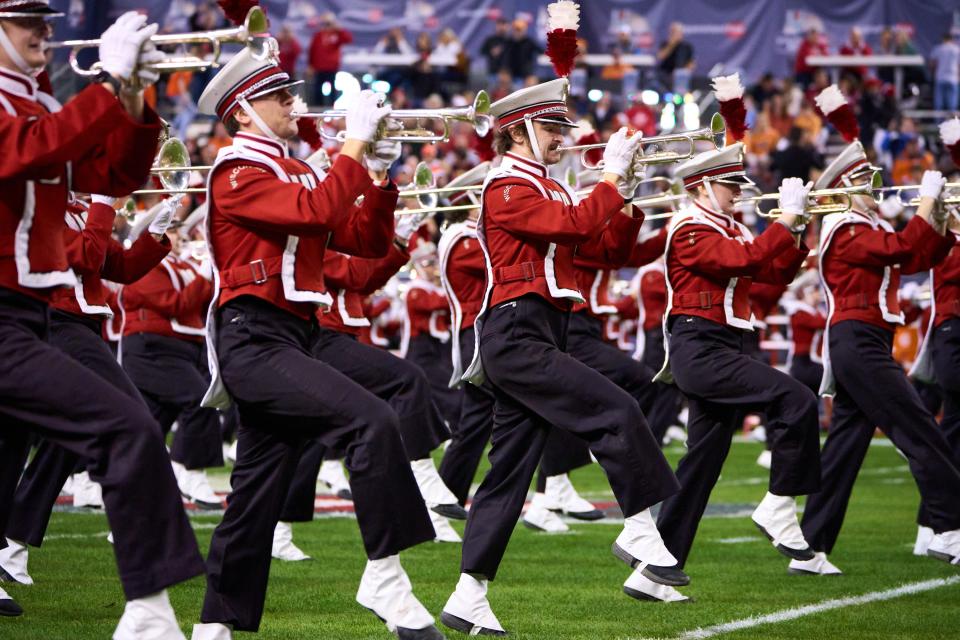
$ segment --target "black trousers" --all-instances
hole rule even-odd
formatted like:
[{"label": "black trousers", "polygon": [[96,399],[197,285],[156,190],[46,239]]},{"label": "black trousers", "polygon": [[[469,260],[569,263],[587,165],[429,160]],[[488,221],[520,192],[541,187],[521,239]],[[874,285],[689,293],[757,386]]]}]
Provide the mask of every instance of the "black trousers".
[{"label": "black trousers", "polygon": [[[412,461],[425,458],[444,441],[450,438],[450,433],[431,398],[430,386],[422,370],[413,363],[399,358],[381,349],[360,343],[354,336],[320,327],[317,331],[312,351],[316,358],[332,367],[377,397],[387,402],[398,416],[401,436],[408,459]],[[282,521],[309,521],[313,519],[317,475],[323,460],[327,458],[327,447],[318,441],[310,441],[302,454],[281,515]]]},{"label": "black trousers", "polygon": [[605,471],[622,512],[629,517],[661,501],[677,490],[677,481],[653,437],[635,400],[603,375],[564,352],[570,314],[560,311],[540,296],[530,295],[496,306],[487,313],[482,328],[481,357],[496,398],[489,471],[476,494],[468,518],[463,544],[462,571],[494,579],[523,504],[550,429],[558,427],[588,441],[590,448]]},{"label": "black trousers", "polygon": [[122,366],[140,391],[152,414],[166,434],[175,420],[179,424],[171,446],[170,456],[173,461],[183,464],[188,470],[223,466],[219,413],[214,409],[201,407],[201,401],[208,385],[209,378],[205,344],[156,334],[144,333],[124,337],[122,345]]},{"label": "black trousers", "polygon": [[[664,437],[668,428],[678,422],[678,417],[683,401],[683,395],[680,389],[675,385],[655,382],[654,402],[652,407],[646,415],[655,438],[662,443]],[[657,372],[662,368],[665,357],[662,328],[658,328],[645,331],[645,344],[642,361],[645,366],[653,372]]]},{"label": "black trousers", "polygon": [[678,558],[681,568],[687,561],[700,520],[719,476],[733,437],[747,412],[765,411],[768,437],[773,455],[769,491],[777,495],[798,496],[818,490],[820,474],[817,400],[812,392],[792,377],[758,361],[744,351],[745,332],[694,316],[678,316],[671,319],[670,364],[676,382],[688,399],[689,409],[687,453],[679,462],[677,473],[681,486],[680,492],[667,500],[660,511],[658,527],[670,552]]},{"label": "black trousers", "polygon": [[[943,399],[943,414],[940,427],[947,441],[954,465],[960,469],[960,318],[955,317],[946,321],[936,328],[932,337],[933,361],[937,385]],[[932,526],[930,515],[922,500],[918,516],[918,523],[924,526]]]},{"label": "black trousers", "polygon": [[232,490],[222,522],[214,532],[207,561],[208,584],[200,621],[232,624],[235,630],[257,631],[263,610],[270,565],[272,539],[302,448],[307,440],[318,437],[326,445],[345,448],[356,514],[367,556],[372,559],[386,557],[434,537],[434,530],[405,455],[396,414],[387,404],[311,353],[318,328],[314,320],[305,321],[256,298],[246,297],[233,300],[218,311],[218,353],[223,380],[240,410],[237,459],[231,478]]},{"label": "black trousers", "polygon": [[428,335],[424,334],[410,339],[406,356],[406,360],[420,367],[429,383],[432,399],[452,432],[457,430],[461,411],[462,393],[461,389],[453,389],[448,386],[452,374],[451,347],[449,342],[445,344]]},{"label": "black trousers", "polygon": [[806,539],[814,550],[831,553],[838,537],[855,480],[869,447],[875,429],[879,427],[906,456],[922,497],[927,515],[926,525],[939,532],[960,528],[960,472],[953,462],[948,442],[932,416],[923,405],[900,365],[892,357],[893,331],[849,319],[831,326],[829,331],[831,360],[836,382],[831,425],[822,453],[823,473],[821,490],[808,498],[801,524]]},{"label": "black trousers", "polygon": [[[0,531],[5,533],[17,485],[28,451],[28,437],[31,432],[89,462],[90,477],[102,485],[107,517],[115,538],[114,550],[120,579],[127,599],[141,598],[202,573],[203,565],[194,535],[186,516],[158,426],[140,400],[112,383],[123,377],[106,344],[82,322],[75,330],[60,328],[60,339],[73,345],[70,355],[45,342],[51,331],[50,311],[45,304],[6,289],[0,289],[0,392]],[[0,534],[0,545],[7,545]]]},{"label": "black trousers", "polygon": [[805,386],[811,390],[814,394],[818,394],[822,379],[823,373],[823,365],[812,361],[809,355],[795,355],[792,359],[789,371],[790,375],[799,381]]}]

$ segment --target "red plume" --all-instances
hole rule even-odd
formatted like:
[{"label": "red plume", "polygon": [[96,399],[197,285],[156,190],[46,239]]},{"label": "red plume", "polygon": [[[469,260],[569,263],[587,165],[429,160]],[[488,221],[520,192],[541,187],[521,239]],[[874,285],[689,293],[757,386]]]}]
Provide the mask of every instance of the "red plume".
[{"label": "red plume", "polygon": [[547,41],[546,54],[550,60],[556,73],[560,77],[567,77],[573,69],[574,60],[578,52],[576,31],[571,29],[559,29],[547,33]]},{"label": "red plume", "polygon": [[312,118],[300,118],[297,120],[298,136],[299,138],[310,145],[311,149],[315,151],[322,146],[322,139],[316,125],[316,121]]},{"label": "red plume", "polygon": [[[589,133],[578,138],[576,141],[577,146],[582,145],[597,144],[601,142],[599,134],[595,131]],[[598,148],[589,150],[585,155],[587,161],[594,165],[598,163],[602,159],[603,149],[598,147]]]},{"label": "red plume", "polygon": [[952,160],[957,168],[960,168],[960,143],[955,144],[947,146]]},{"label": "red plume", "polygon": [[242,25],[246,18],[247,14],[251,8],[258,5],[258,0],[218,0],[218,4],[221,8],[227,19],[237,25]]},{"label": "red plume", "polygon": [[50,78],[46,70],[44,70],[36,76],[36,80],[38,84],[39,91],[52,95],[54,92]]},{"label": "red plume", "polygon": [[745,135],[747,129],[746,124],[746,111],[744,103],[742,99],[735,99],[719,103],[720,109],[720,113],[724,120],[727,134],[733,141],[741,141]]},{"label": "red plume", "polygon": [[850,143],[858,139],[860,134],[860,128],[854,111],[836,85],[831,85],[824,89],[814,98],[819,111],[824,115],[829,123],[839,132],[846,142]]}]

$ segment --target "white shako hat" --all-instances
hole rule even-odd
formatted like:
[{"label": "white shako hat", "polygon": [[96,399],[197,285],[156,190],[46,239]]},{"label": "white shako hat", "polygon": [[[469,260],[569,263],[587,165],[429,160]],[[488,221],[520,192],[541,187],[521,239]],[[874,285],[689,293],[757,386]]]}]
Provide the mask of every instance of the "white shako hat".
[{"label": "white shako hat", "polygon": [[856,140],[848,145],[824,170],[817,180],[813,188],[815,190],[835,188],[845,186],[847,182],[864,174],[882,171],[879,167],[871,165],[860,141]]},{"label": "white shako hat", "polygon": [[744,185],[755,184],[747,177],[743,161],[744,153],[744,145],[739,141],[722,148],[700,153],[675,168],[675,177],[683,180],[684,189],[691,190],[705,182],[723,182]]},{"label": "white shako hat", "polygon": [[569,119],[566,101],[569,91],[569,83],[565,77],[518,90],[491,104],[489,114],[497,119],[497,128],[501,130],[525,120],[537,120],[543,122],[550,122],[572,127],[577,125]]},{"label": "white shako hat", "polygon": [[[448,188],[481,184],[490,170],[490,161],[485,161],[451,180],[446,186]],[[474,189],[456,192],[450,192],[449,201],[451,205],[457,204],[467,201],[475,203],[479,203],[479,191]]]},{"label": "white shako hat", "polygon": [[52,17],[63,17],[63,13],[51,7],[49,0],[0,0],[0,19],[11,18]]},{"label": "white shako hat", "polygon": [[300,84],[304,81],[291,80],[290,76],[280,68],[276,56],[276,41],[264,49],[270,53],[264,56],[256,53],[254,49],[247,47],[235,55],[216,75],[208,84],[201,95],[198,105],[201,113],[209,115],[215,115],[224,122],[238,107],[246,110],[244,103],[276,91]]}]

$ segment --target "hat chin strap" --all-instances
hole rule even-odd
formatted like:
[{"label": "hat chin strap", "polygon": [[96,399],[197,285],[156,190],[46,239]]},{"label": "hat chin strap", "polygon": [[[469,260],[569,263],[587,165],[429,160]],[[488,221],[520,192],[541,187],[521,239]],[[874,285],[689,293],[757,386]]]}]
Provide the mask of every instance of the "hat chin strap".
[{"label": "hat chin strap", "polygon": [[723,213],[723,212],[716,197],[710,180],[704,179],[703,184],[707,193],[708,198],[715,212],[719,213]]},{"label": "hat chin strap", "polygon": [[238,104],[265,136],[281,144],[285,144],[285,140],[276,134],[259,115],[256,111],[245,98],[239,98]]},{"label": "hat chin strap", "polygon": [[530,144],[531,147],[536,160],[541,163],[544,163],[538,140],[535,131],[533,124],[533,119],[525,116],[524,121]]},{"label": "hat chin strap", "polygon": [[[864,214],[873,215],[876,213],[871,207],[870,208],[860,195],[853,195],[851,198],[851,209],[855,204]],[[847,187],[854,187],[848,175],[843,175],[841,178],[842,183]]]},{"label": "hat chin strap", "polygon": [[29,76],[34,77],[40,73],[44,69],[45,64],[35,67],[30,66],[19,53],[14,46],[7,35],[5,30],[2,26],[2,21],[0,21],[0,45],[21,72]]}]

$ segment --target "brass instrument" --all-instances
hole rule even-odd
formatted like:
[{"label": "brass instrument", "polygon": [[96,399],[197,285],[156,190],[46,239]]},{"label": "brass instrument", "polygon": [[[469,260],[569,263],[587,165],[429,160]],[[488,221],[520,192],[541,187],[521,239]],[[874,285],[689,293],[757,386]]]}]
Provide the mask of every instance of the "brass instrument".
[{"label": "brass instrument", "polygon": [[[443,124],[443,132],[439,134],[427,128],[418,126],[392,131],[386,131],[386,118],[381,122],[377,140],[408,142],[437,142],[449,140],[452,121],[470,122],[479,137],[484,137],[492,126],[492,117],[488,114],[490,106],[490,99],[487,93],[481,89],[477,94],[472,105],[458,108],[424,109],[394,109],[387,117],[401,122],[413,120],[419,125],[421,119],[440,119]],[[291,117],[295,118],[332,119],[345,118],[348,109],[331,109],[319,112],[292,112]],[[320,134],[326,139],[343,143],[346,138],[345,130],[331,135],[321,129]]]},{"label": "brass instrument", "polygon": [[[883,187],[876,190],[879,194],[879,200],[882,201],[888,197],[896,197],[902,206],[907,207],[914,207],[919,206],[920,202],[919,196],[910,198],[905,200],[903,197],[903,192],[908,191],[919,191],[921,185],[915,184],[913,185],[904,185],[887,187]],[[944,205],[960,205],[960,196],[957,192],[960,188],[960,182],[949,182],[944,185],[939,202]],[[952,195],[945,195],[948,190],[954,191]]]},{"label": "brass instrument", "polygon": [[137,195],[155,194],[171,194],[204,193],[206,188],[188,188],[190,173],[194,169],[190,164],[189,152],[182,141],[174,137],[169,137],[163,143],[157,153],[151,173],[156,173],[164,189],[142,189],[132,192]]},{"label": "brass instrument", "polygon": [[[173,44],[210,44],[213,49],[212,57],[204,58],[192,55],[172,55],[166,60],[145,66],[145,68],[160,72],[165,72],[208,69],[220,67],[221,48],[224,43],[238,43],[245,44],[253,50],[257,59],[263,59],[276,54],[276,42],[268,33],[268,21],[266,15],[261,7],[255,6],[249,10],[243,25],[230,28],[189,33],[153,35],[149,41],[158,46]],[[83,77],[94,77],[103,69],[99,61],[94,63],[88,68],[82,67],[78,60],[79,52],[87,48],[100,47],[101,39],[89,40],[72,40],[46,43],[45,48],[71,48],[69,59],[70,65],[74,72]]]},{"label": "brass instrument", "polygon": [[[837,213],[843,213],[851,210],[853,197],[858,195],[873,197],[883,178],[876,174],[871,184],[858,185],[829,189],[813,190],[808,193],[809,205],[804,212],[805,215],[827,215]],[[755,205],[757,215],[769,218],[779,217],[782,213],[781,208],[774,208],[765,212],[760,209],[761,202],[777,202],[780,197],[778,193],[770,193],[756,196],[744,197],[735,200],[735,204],[746,204],[751,203]],[[841,203],[817,204],[816,199],[825,197],[841,197]]]},{"label": "brass instrument", "polygon": [[[644,164],[669,164],[691,158],[697,153],[695,146],[696,141],[706,141],[712,143],[716,149],[721,149],[725,144],[725,123],[720,113],[715,113],[712,118],[710,126],[699,129],[643,138],[640,147],[676,143],[687,143],[688,149],[683,153],[672,151],[655,151],[651,153],[644,153],[635,161]],[[587,154],[593,150],[606,148],[606,143],[593,143],[584,145],[562,146],[558,149],[562,152],[579,152],[582,165],[587,169],[602,170],[604,165],[602,160],[595,164],[588,163]]]},{"label": "brass instrument", "polygon": [[[406,186],[399,191],[399,197],[416,197],[421,207],[418,211],[427,210],[433,210],[436,206],[438,202],[438,197],[436,194],[446,190],[435,188],[435,178],[431,169],[425,162],[420,162],[416,166],[412,183]],[[400,210],[395,215],[406,215],[407,210]]]}]

